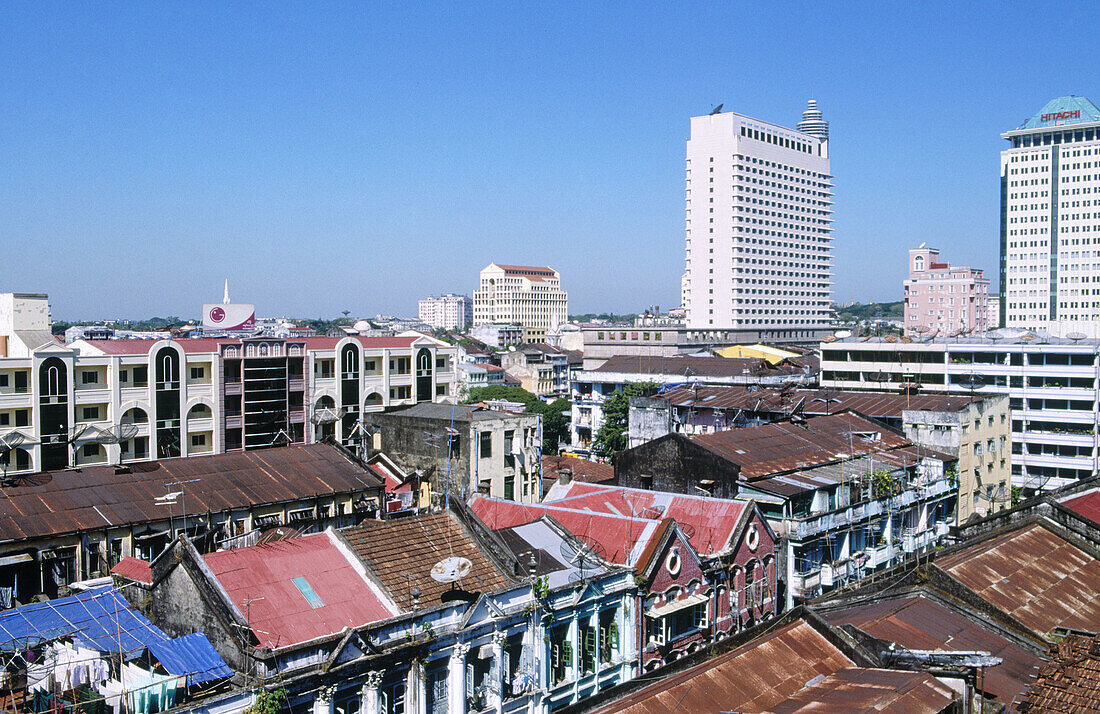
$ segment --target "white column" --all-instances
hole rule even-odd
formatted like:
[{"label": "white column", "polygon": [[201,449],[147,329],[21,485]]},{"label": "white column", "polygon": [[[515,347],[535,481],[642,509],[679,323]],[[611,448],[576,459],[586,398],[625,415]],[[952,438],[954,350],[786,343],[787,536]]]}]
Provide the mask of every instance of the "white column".
[{"label": "white column", "polygon": [[334,703],[335,685],[323,685],[318,690],[312,706],[312,714],[335,714],[334,709]]},{"label": "white column", "polygon": [[366,677],[364,684],[360,691],[360,714],[379,714],[379,703],[378,690],[384,674],[382,671],[368,671]]},{"label": "white column", "polygon": [[466,643],[458,643],[453,647],[448,670],[449,682],[448,692],[449,702],[448,711],[452,714],[463,714],[466,710],[466,684],[465,680],[466,666],[466,657],[470,649],[470,645]]},{"label": "white column", "polygon": [[492,690],[493,701],[491,702],[496,712],[502,712],[504,697],[504,681],[508,674],[504,669],[504,646],[507,636],[505,632],[496,632],[492,634],[491,642],[493,657],[493,667],[495,671],[492,674],[493,685]]}]

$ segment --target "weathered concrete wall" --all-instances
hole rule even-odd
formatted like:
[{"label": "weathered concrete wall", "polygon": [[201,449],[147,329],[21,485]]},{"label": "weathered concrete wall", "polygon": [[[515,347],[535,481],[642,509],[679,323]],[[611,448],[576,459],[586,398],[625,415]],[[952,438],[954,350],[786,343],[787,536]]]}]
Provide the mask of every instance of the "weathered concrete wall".
[{"label": "weathered concrete wall", "polygon": [[631,397],[629,401],[628,430],[628,448],[632,448],[665,435],[673,431],[672,412],[669,403],[665,400],[642,397]]},{"label": "weathered concrete wall", "polygon": [[[739,470],[737,466],[695,445],[687,438],[678,434],[670,434],[661,438],[622,452],[618,455],[615,466],[616,484],[623,486],[697,495],[701,494],[698,488],[704,488],[712,495],[719,498],[736,498],[738,491],[737,481]],[[706,485],[703,481],[713,482]]]}]

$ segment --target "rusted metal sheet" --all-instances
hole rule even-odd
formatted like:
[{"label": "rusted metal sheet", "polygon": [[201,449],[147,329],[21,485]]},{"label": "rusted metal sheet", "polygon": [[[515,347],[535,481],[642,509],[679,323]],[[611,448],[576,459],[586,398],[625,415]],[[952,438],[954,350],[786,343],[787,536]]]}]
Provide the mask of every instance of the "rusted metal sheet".
[{"label": "rusted metal sheet", "polygon": [[877,638],[893,642],[908,649],[939,650],[977,650],[986,651],[1003,660],[1001,664],[984,671],[984,690],[999,701],[1008,704],[1025,692],[1042,661],[1036,654],[983,627],[974,620],[938,601],[919,595],[892,598],[822,614],[831,625],[850,624]]},{"label": "rusted metal sheet", "polygon": [[741,477],[748,479],[761,478],[843,460],[878,454],[911,446],[911,441],[879,424],[852,413],[843,413],[827,416],[814,417],[799,423],[777,423],[692,437],[695,443],[741,467]]},{"label": "rusted metal sheet", "polygon": [[[192,515],[321,496],[380,488],[380,479],[350,461],[334,447],[316,444],[134,464],[130,470],[119,474],[113,465],[34,474],[3,490],[0,500],[0,540],[19,540],[166,519],[170,516]],[[158,504],[154,499],[174,490],[183,493],[171,507]]]},{"label": "rusted metal sheet", "polygon": [[1058,627],[1096,632],[1100,620],[1100,561],[1037,522],[1026,526],[992,538],[937,561],[935,565],[992,604],[1012,616],[1035,633],[1043,637]]},{"label": "rusted metal sheet", "polygon": [[789,699],[767,710],[769,714],[806,714],[821,712],[841,712],[848,714],[887,712],[894,714],[938,714],[945,711],[951,711],[958,695],[944,683],[927,673],[892,670],[851,668],[840,670],[797,692]]},{"label": "rusted metal sheet", "polygon": [[894,393],[843,391],[834,390],[750,388],[742,386],[715,386],[717,387],[677,388],[657,395],[653,398],[664,400],[675,406],[705,409],[741,409],[749,411],[787,412],[804,400],[801,412],[805,414],[830,414],[845,410],[853,410],[870,417],[900,419],[904,410],[918,410],[944,412],[958,412],[974,401],[980,401],[983,397],[928,394],[909,395]]},{"label": "rusted metal sheet", "polygon": [[804,621],[797,620],[726,654],[648,686],[600,709],[597,714],[666,714],[674,710],[679,714],[711,713],[732,711],[750,713],[764,712],[787,700],[818,676],[824,677],[853,666],[853,662]]}]

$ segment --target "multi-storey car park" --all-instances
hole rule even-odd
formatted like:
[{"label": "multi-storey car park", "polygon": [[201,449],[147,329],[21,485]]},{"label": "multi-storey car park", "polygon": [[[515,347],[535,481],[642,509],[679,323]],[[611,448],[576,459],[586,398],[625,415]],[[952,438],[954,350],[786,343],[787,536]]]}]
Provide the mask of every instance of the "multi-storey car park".
[{"label": "multi-storey car park", "polygon": [[1100,340],[1054,338],[1037,333],[1002,330],[989,333],[983,338],[913,340],[893,338],[849,338],[821,344],[821,386],[844,389],[914,389],[937,392],[1002,393],[1009,394],[1012,425],[1010,464],[1013,484],[1028,492],[1052,489],[1096,474],[1098,450],[1097,427],[1100,416]]}]

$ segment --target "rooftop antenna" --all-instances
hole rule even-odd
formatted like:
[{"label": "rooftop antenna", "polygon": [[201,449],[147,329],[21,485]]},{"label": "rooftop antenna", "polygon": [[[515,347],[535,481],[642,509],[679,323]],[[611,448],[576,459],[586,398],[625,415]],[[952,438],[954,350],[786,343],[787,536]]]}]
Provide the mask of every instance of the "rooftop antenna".
[{"label": "rooftop antenna", "polygon": [[[138,433],[138,426],[132,422],[115,424],[106,431],[102,432],[92,439],[94,442],[106,445],[111,444],[120,444],[133,438]],[[122,454],[120,447],[117,466],[122,464]]]},{"label": "rooftop antenna", "polygon": [[716,115],[720,113],[724,105],[723,103],[719,103],[718,105],[714,107],[710,113],[710,115]]},{"label": "rooftop antenna", "polygon": [[16,450],[26,439],[25,435],[17,431],[14,431],[6,435],[0,436],[0,468],[2,468],[4,481],[6,478],[6,473],[10,463],[10,454]]},{"label": "rooftop antenna", "polygon": [[585,581],[589,577],[586,572],[596,570],[606,559],[606,554],[601,544],[596,541],[583,540],[578,538],[576,543],[563,539],[560,545],[560,553],[567,563],[576,570],[568,576],[570,581],[576,583]]}]

